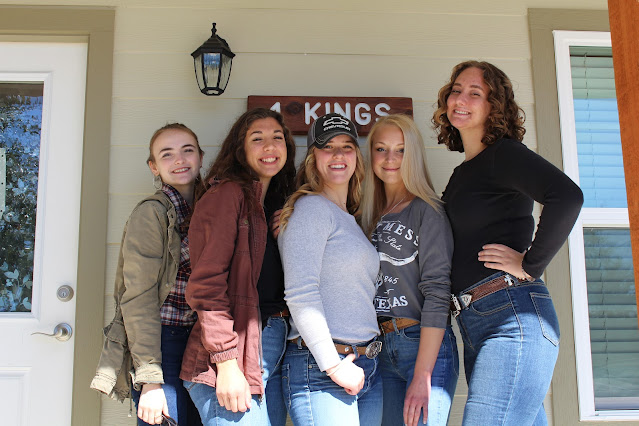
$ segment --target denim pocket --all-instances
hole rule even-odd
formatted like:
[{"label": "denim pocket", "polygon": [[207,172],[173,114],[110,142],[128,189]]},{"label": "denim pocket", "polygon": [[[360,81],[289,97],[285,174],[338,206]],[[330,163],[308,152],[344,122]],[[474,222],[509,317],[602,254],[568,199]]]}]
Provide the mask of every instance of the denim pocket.
[{"label": "denim pocket", "polygon": [[419,323],[415,325],[411,326],[403,329],[399,331],[401,337],[411,342],[419,342],[420,340],[421,327]]},{"label": "denim pocket", "polygon": [[470,304],[469,309],[471,311],[478,315],[485,316],[494,314],[508,308],[512,308],[512,302],[507,291],[503,290],[500,290]]},{"label": "denim pocket", "polygon": [[538,317],[542,331],[544,337],[554,345],[558,347],[560,337],[559,324],[551,297],[549,294],[539,293],[532,293],[531,291],[530,295]]}]

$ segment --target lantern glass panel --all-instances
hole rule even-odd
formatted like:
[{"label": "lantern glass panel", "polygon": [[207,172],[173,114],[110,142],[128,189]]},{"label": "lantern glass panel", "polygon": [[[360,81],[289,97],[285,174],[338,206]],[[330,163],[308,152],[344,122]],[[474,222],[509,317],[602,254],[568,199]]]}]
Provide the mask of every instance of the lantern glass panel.
[{"label": "lantern glass panel", "polygon": [[220,81],[220,88],[223,92],[225,90],[229,80],[231,70],[232,58],[231,58],[223,54],[222,59],[222,65]]},{"label": "lantern glass panel", "polygon": [[194,59],[194,64],[197,83],[200,90],[202,90],[205,86],[204,78],[203,76],[202,61],[202,57],[203,56],[199,55]]},{"label": "lantern glass panel", "polygon": [[220,80],[220,53],[203,53],[204,64],[205,82],[208,90],[218,91]]}]

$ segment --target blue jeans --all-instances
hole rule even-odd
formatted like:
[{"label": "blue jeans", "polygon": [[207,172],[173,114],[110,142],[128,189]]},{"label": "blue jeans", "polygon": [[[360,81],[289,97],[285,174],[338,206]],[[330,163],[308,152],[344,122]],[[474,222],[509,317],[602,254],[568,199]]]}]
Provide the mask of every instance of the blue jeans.
[{"label": "blue jeans", "polygon": [[[382,425],[386,426],[403,425],[403,410],[406,391],[413,378],[415,363],[419,347],[421,327],[419,324],[389,333],[385,333],[382,337],[383,346],[380,356],[380,369],[383,382],[383,412]],[[431,393],[428,405],[427,426],[447,426],[451,406],[454,395],[459,374],[459,361],[456,342],[451,326],[447,326],[431,377]],[[419,419],[418,424],[423,424],[423,413]]]},{"label": "blue jeans", "polygon": [[[543,401],[550,385],[559,348],[559,324],[550,295],[543,281],[520,282],[512,276],[513,285],[474,302],[466,309],[462,310],[457,319],[464,345],[464,362],[468,388],[468,397],[464,412],[463,425],[514,425],[519,426],[534,425],[539,426],[547,424]],[[471,288],[493,279],[507,274],[499,272],[475,284]]]},{"label": "blue jeans", "polygon": [[[382,388],[381,377],[378,372],[378,358],[369,359],[365,356],[360,356],[353,362],[363,369],[365,374],[365,384],[361,391],[355,396],[349,394],[322,371],[321,372],[313,356],[308,349],[297,343],[288,343],[282,367],[282,372],[285,400],[293,423],[298,426],[332,426],[338,424],[353,426],[360,425],[367,426],[380,424],[382,413]],[[341,359],[346,356],[340,355]]]},{"label": "blue jeans", "polygon": [[285,318],[277,317],[269,317],[262,333],[263,374],[262,378],[266,388],[264,397],[254,394],[250,409],[243,413],[241,412],[234,413],[219,405],[215,389],[205,384],[183,381],[201,416],[204,426],[239,424],[248,425],[263,425],[284,426],[286,421],[286,409],[282,395],[282,387],[281,364],[285,348],[288,324]]},{"label": "blue jeans", "polygon": [[[165,383],[162,386],[167,402],[170,416],[177,421],[180,426],[197,426],[201,425],[200,419],[197,411],[189,395],[184,388],[182,381],[179,377],[182,363],[183,354],[191,331],[191,327],[172,326],[162,325],[161,335],[162,370]],[[137,409],[141,392],[132,388],[132,396]],[[144,426],[149,424],[137,418],[138,426]]]}]

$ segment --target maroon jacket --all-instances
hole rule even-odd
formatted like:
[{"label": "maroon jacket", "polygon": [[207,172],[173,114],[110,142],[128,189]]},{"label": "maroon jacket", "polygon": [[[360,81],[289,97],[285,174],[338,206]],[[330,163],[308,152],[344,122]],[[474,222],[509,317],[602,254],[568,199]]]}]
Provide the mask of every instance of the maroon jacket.
[{"label": "maroon jacket", "polygon": [[[249,213],[247,202],[238,183],[228,182],[215,183],[197,203],[188,232],[192,271],[186,290],[186,299],[191,308],[197,312],[198,319],[192,330],[185,350],[180,377],[184,380],[206,384],[215,388],[217,367],[214,363],[236,358],[240,369],[249,383],[252,394],[263,394],[263,385],[261,377],[261,331],[257,285],[266,246],[267,226],[263,210],[258,208]],[[255,200],[260,200],[261,184],[254,182]]]}]

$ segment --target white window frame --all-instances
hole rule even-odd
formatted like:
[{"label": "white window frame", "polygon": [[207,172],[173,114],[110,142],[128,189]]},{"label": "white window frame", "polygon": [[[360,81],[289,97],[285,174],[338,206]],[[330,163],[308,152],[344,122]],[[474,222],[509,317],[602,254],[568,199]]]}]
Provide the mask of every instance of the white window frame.
[{"label": "white window frame", "polygon": [[[581,213],[569,237],[570,268],[577,376],[580,421],[602,421],[639,420],[639,410],[595,410],[594,384],[592,362],[584,245],[583,228],[629,228],[628,208],[583,208]],[[569,31],[553,30],[556,70],[564,172],[579,185],[579,176],[575,122],[569,47],[574,46],[596,46],[611,47],[610,32],[578,31]]]}]

